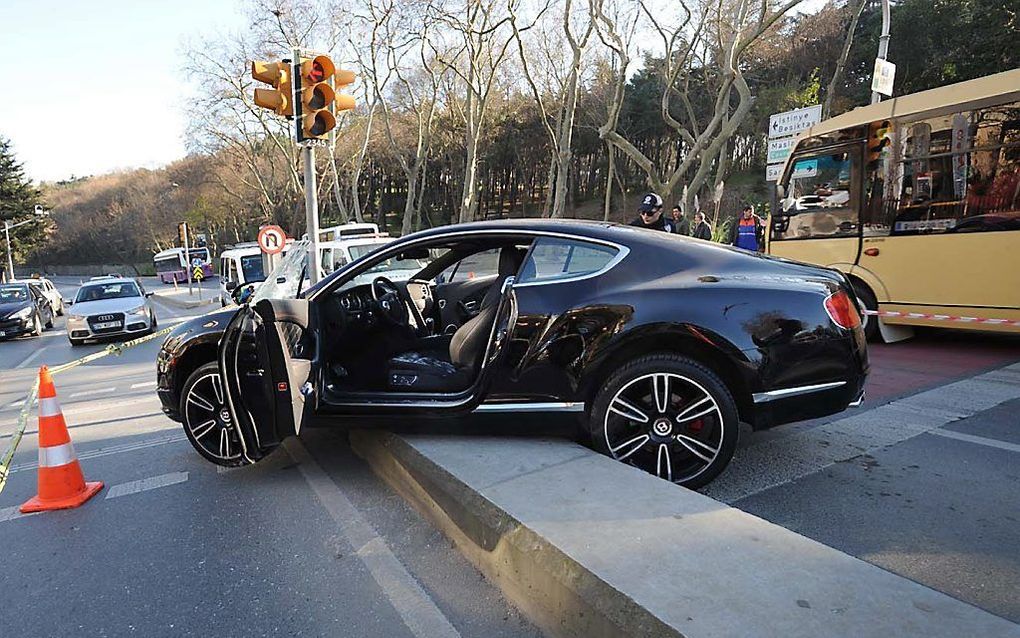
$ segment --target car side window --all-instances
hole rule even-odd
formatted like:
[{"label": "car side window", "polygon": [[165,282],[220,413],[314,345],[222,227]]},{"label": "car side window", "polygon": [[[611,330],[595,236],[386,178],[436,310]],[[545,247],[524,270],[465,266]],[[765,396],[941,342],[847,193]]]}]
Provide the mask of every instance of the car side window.
[{"label": "car side window", "polygon": [[539,238],[535,243],[523,267],[518,283],[553,281],[598,273],[607,267],[619,253],[618,249],[606,246],[580,241],[555,238]]},{"label": "car side window", "polygon": [[499,249],[490,249],[471,254],[461,260],[446,271],[445,281],[452,282],[464,281],[498,275]]}]

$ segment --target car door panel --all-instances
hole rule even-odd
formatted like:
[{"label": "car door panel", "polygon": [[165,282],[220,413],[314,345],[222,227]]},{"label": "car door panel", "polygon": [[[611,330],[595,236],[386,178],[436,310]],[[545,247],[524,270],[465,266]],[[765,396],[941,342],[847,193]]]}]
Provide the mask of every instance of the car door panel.
[{"label": "car door panel", "polygon": [[220,347],[220,366],[232,419],[239,431],[246,461],[255,462],[266,455],[288,436],[298,434],[306,417],[315,408],[315,362],[311,356],[315,351],[313,338],[308,322],[308,302],[303,300],[286,300],[264,299],[251,306],[242,307],[227,326]]}]

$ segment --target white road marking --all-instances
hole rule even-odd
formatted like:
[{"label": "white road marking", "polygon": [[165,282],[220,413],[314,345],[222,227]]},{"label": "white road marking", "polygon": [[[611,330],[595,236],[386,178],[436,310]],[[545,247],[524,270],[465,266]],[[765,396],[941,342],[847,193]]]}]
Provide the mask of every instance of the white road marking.
[{"label": "white road marking", "polygon": [[69,398],[73,398],[86,396],[90,396],[100,394],[107,394],[112,393],[117,391],[115,387],[110,388],[105,388],[90,390],[76,392],[69,395]]},{"label": "white road marking", "polygon": [[12,507],[0,508],[0,523],[7,521],[34,515],[40,512],[35,512],[24,514],[19,511],[19,506],[10,506]]},{"label": "white road marking", "polygon": [[942,429],[937,429],[927,432],[930,434],[976,444],[1014,452],[1020,452],[1020,445],[995,439],[963,433],[955,431]]},{"label": "white road marking", "polygon": [[320,502],[338,526],[340,532],[355,549],[356,553],[411,632],[419,638],[459,638],[460,634],[443,614],[433,601],[395,556],[385,542],[362,516],[343,492],[316,462],[297,438],[290,437],[282,445],[297,463],[300,471]]},{"label": "white road marking", "polygon": [[994,371],[932,389],[868,410],[846,412],[848,416],[808,429],[773,438],[738,449],[726,471],[701,491],[705,494],[728,504],[818,472],[836,463],[845,462],[897,444],[925,433],[943,433],[936,430],[951,422],[977,414],[1008,401],[1020,398],[1020,384],[1001,381],[1020,370],[1020,364],[1013,364]]},{"label": "white road marking", "polygon": [[[186,436],[182,433],[169,436],[163,438],[111,446],[94,450],[77,451],[77,456],[79,461],[93,458],[97,458],[116,454],[134,451],[167,444],[174,443],[186,440]],[[38,466],[38,462],[29,462],[11,466],[10,473],[36,469]]]},{"label": "white road marking", "polygon": [[23,360],[15,366],[15,369],[22,369],[28,366],[40,356],[49,346],[37,347],[30,355],[29,355]]},{"label": "white road marking", "polygon": [[111,487],[107,493],[106,499],[110,499],[164,487],[188,481],[189,476],[189,472],[175,472],[119,484]]},{"label": "white road marking", "polygon": [[137,389],[147,387],[155,387],[158,383],[155,381],[151,381],[147,382],[144,382],[132,384],[129,389]]}]

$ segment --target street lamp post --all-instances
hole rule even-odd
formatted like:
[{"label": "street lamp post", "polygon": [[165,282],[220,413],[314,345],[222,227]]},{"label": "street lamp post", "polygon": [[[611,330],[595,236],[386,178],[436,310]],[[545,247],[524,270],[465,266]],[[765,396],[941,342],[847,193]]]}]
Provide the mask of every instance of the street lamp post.
[{"label": "street lamp post", "polygon": [[40,206],[36,206],[34,213],[35,217],[13,224],[4,219],[4,231],[6,243],[7,265],[7,272],[10,280],[15,280],[13,261],[13,254],[10,236],[10,230],[35,221],[49,213]]}]

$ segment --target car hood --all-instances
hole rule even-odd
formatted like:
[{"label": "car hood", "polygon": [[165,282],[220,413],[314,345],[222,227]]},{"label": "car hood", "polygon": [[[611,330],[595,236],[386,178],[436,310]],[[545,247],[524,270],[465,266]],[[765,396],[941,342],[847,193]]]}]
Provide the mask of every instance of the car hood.
[{"label": "car hood", "polygon": [[0,319],[6,319],[12,314],[32,305],[32,301],[18,301],[14,302],[0,303]]},{"label": "car hood", "polygon": [[140,297],[128,297],[102,300],[75,302],[71,308],[72,314],[83,315],[91,315],[118,312],[126,312],[145,304],[145,299]]}]

